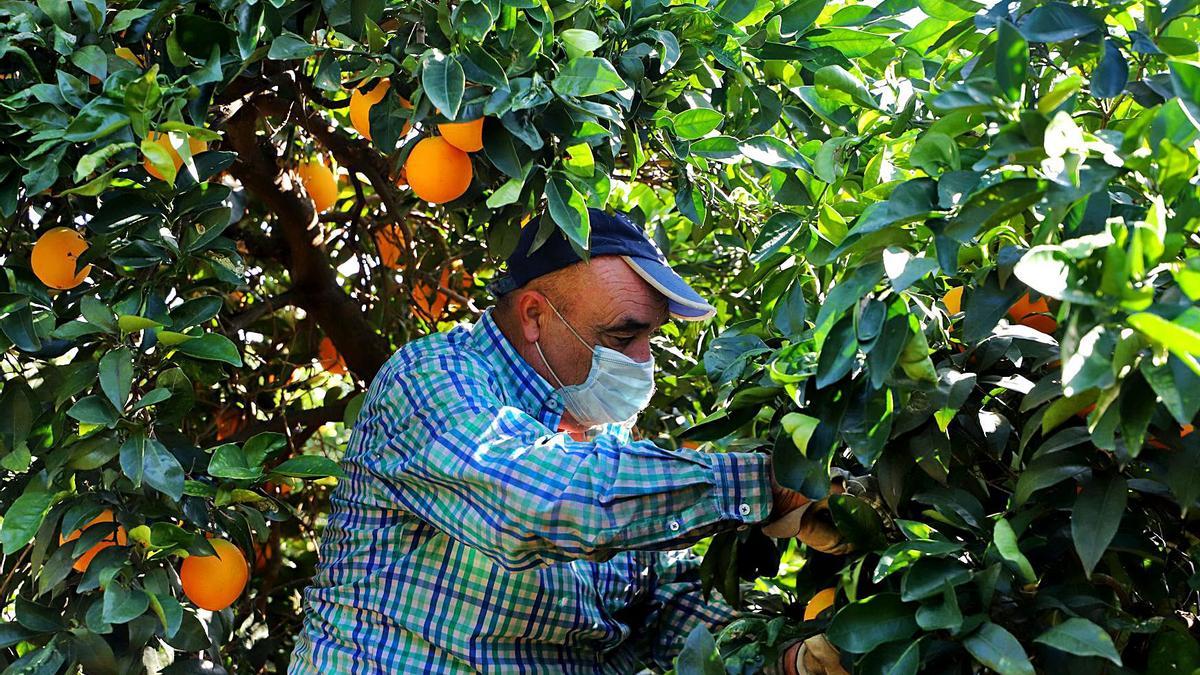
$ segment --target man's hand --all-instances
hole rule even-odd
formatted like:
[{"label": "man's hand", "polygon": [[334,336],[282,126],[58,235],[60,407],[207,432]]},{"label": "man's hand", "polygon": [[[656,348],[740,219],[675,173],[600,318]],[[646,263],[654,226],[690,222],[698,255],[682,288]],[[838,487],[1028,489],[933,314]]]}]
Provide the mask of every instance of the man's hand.
[{"label": "man's hand", "polygon": [[767,520],[772,521],[787,513],[795,510],[812,501],[800,492],[783,487],[777,481],[772,467],[771,474],[771,483],[773,499],[773,508]]},{"label": "man's hand", "polygon": [[783,653],[777,662],[764,671],[770,675],[848,675],[848,671],[841,665],[839,652],[826,638],[824,634],[819,634],[804,640],[798,640],[785,646]]}]

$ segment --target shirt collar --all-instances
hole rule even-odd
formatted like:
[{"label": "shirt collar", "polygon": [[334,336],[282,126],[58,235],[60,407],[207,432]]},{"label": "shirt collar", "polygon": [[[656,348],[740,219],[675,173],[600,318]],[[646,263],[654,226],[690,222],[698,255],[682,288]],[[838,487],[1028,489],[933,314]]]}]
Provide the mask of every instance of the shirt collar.
[{"label": "shirt collar", "polygon": [[563,409],[562,401],[555,388],[532,367],[517,351],[500,330],[492,316],[492,308],[488,308],[472,328],[470,342],[473,348],[486,359],[500,379],[504,391],[515,405],[552,428],[556,428],[561,418]]}]

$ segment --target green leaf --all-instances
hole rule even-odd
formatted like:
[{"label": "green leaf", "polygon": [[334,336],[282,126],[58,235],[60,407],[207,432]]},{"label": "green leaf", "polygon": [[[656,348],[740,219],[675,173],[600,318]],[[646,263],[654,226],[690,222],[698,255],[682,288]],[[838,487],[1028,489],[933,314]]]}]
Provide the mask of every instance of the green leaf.
[{"label": "green leaf", "polygon": [[963,641],[963,645],[978,662],[1002,675],[1035,675],[1034,669],[1021,645],[1013,635],[1005,629],[991,622],[985,622],[979,630]]},{"label": "green leaf", "polygon": [[164,181],[173,186],[177,175],[178,170],[169,151],[159,143],[149,138],[141,140],[140,148],[144,156],[150,163],[162,176]]},{"label": "green leaf", "polygon": [[1200,118],[1200,63],[1172,60],[1167,63],[1169,70],[1172,84],[1176,94],[1184,104],[1186,108],[1191,114],[1192,125],[1195,125]]},{"label": "green leaf", "polygon": [[586,250],[590,240],[590,218],[584,198],[570,181],[557,174],[553,174],[546,186],[546,196],[550,214],[554,221],[571,242],[580,248]]},{"label": "green leaf", "polygon": [[947,583],[943,585],[941,597],[924,603],[916,612],[916,619],[920,628],[925,631],[948,630],[956,633],[961,627],[963,619],[954,587]]},{"label": "green leaf", "polygon": [[562,31],[557,35],[563,44],[569,58],[574,58],[588,54],[599,48],[603,43],[600,37],[592,30],[571,28]]},{"label": "green leaf", "polygon": [[1011,525],[1005,518],[1000,517],[995,524],[993,534],[993,540],[996,548],[1001,557],[1015,567],[1023,580],[1027,583],[1032,584],[1037,582],[1037,577],[1027,557],[1021,552],[1016,535]]},{"label": "green leaf", "polygon": [[854,102],[861,106],[874,109],[879,107],[878,102],[858,78],[839,65],[834,64],[822,67],[815,73],[814,82],[820,92],[821,86],[848,94]]},{"label": "green leaf", "polygon": [[195,339],[189,340],[177,346],[178,351],[194,358],[219,361],[238,367],[242,366],[242,360],[235,344],[225,336],[213,333],[209,333]]},{"label": "green leaf", "polygon": [[275,432],[263,432],[250,437],[243,445],[243,451],[250,466],[260,466],[274,456],[287,447],[287,439],[283,434]]},{"label": "green leaf", "polygon": [[703,137],[720,126],[725,117],[719,112],[708,108],[693,108],[679,113],[672,118],[672,127],[679,138],[686,140],[693,140]]},{"label": "green leaf", "polygon": [[315,54],[317,49],[301,36],[285,31],[273,40],[266,57],[273,60],[284,60],[303,59]]},{"label": "green leaf", "polygon": [[160,442],[141,433],[136,433],[130,435],[122,445],[120,451],[120,462],[122,470],[137,487],[144,481],[148,485],[177,501],[182,497],[184,484],[184,474],[177,458]]},{"label": "green leaf", "polygon": [[269,471],[274,475],[310,479],[329,477],[343,478],[345,474],[335,461],[323,456],[313,455],[301,455],[287,460]]},{"label": "green leaf", "polygon": [[149,599],[144,591],[140,589],[129,589],[114,581],[109,583],[105,589],[103,595],[102,618],[106,623],[119,624],[127,623],[142,615],[149,608]]},{"label": "green leaf", "polygon": [[26,545],[39,530],[54,498],[54,493],[49,490],[44,474],[39,474],[28,483],[20,496],[15,499],[5,512],[3,521],[0,525],[0,541],[5,556],[11,555]]},{"label": "green leaf", "polygon": [[962,550],[962,545],[951,542],[927,539],[917,539],[910,541],[899,542],[891,546],[882,553],[872,576],[873,582],[878,583],[893,573],[909,566],[926,556],[942,556]]},{"label": "green leaf", "polygon": [[1124,89],[1128,79],[1129,69],[1127,60],[1117,45],[1111,40],[1105,40],[1104,45],[1104,55],[1093,72],[1090,89],[1093,96],[1100,98],[1113,98],[1119,95]]},{"label": "green leaf", "polygon": [[776,304],[773,316],[773,323],[783,335],[790,338],[800,335],[806,328],[807,306],[802,281],[798,279],[781,295]]},{"label": "green leaf", "polygon": [[996,24],[996,81],[1004,95],[1010,101],[1021,101],[1021,91],[1025,89],[1026,73],[1030,64],[1030,45],[1011,22],[1006,19],[1000,19]]},{"label": "green leaf", "polygon": [[826,0],[796,0],[777,13],[781,20],[781,26],[780,30],[784,35],[799,33],[811,26],[820,15],[826,4]]},{"label": "green leaf", "polygon": [[812,169],[807,161],[795,148],[775,136],[759,135],[741,142],[739,148],[743,155],[755,162],[771,167],[780,168],[803,169],[811,174]]},{"label": "green leaf", "polygon": [[82,423],[107,426],[111,428],[115,425],[119,415],[104,398],[96,395],[91,395],[78,400],[67,412],[68,416]]},{"label": "green leaf", "polygon": [[1125,479],[1119,476],[1096,476],[1085,484],[1072,509],[1071,524],[1072,539],[1088,578],[1117,533],[1127,502],[1127,485]]},{"label": "green leaf", "polygon": [[263,471],[260,463],[252,463],[244,451],[235,444],[229,443],[217,447],[214,451],[207,470],[210,476],[239,480],[258,480],[262,475]]},{"label": "green leaf", "polygon": [[1100,27],[1090,14],[1078,7],[1061,2],[1049,2],[1035,8],[1024,17],[1020,25],[1021,33],[1031,42],[1054,43],[1081,37],[1097,31]]},{"label": "green leaf", "polygon": [[887,544],[882,520],[873,507],[866,501],[846,494],[829,496],[828,503],[831,514],[838,531],[859,550],[875,550]]},{"label": "green leaf", "polygon": [[1071,618],[1058,625],[1051,628],[1034,640],[1037,643],[1044,644],[1067,653],[1082,657],[1096,656],[1106,659],[1118,666],[1122,665],[1121,659],[1110,637],[1101,627],[1086,619],[1080,618]]},{"label": "green leaf", "polygon": [[1152,342],[1163,345],[1195,372],[1200,375],[1200,362],[1195,357],[1200,354],[1200,309],[1190,307],[1171,321],[1151,312],[1138,312],[1127,317],[1126,322],[1141,333]]},{"label": "green leaf", "polygon": [[442,115],[449,119],[456,119],[462,102],[465,85],[465,75],[462,67],[455,58],[436,49],[430,49],[422,59],[421,83],[425,93],[433,104],[439,109]]},{"label": "green leaf", "polygon": [[712,635],[701,621],[689,633],[676,659],[674,672],[678,675],[725,675],[726,669]]},{"label": "green leaf", "polygon": [[551,82],[551,88],[557,93],[563,96],[587,97],[627,88],[626,84],[611,63],[606,59],[598,57],[586,57],[582,56],[570,60]]},{"label": "green leaf", "polygon": [[894,593],[885,593],[872,596],[844,607],[835,616],[827,629],[826,636],[833,644],[850,653],[865,654],[881,644],[908,639],[919,630],[914,615],[914,608],[902,602],[899,595]]},{"label": "green leaf", "polygon": [[100,360],[99,376],[101,387],[108,399],[118,411],[123,410],[128,400],[131,391],[133,375],[133,354],[127,347],[121,347],[105,354]]}]

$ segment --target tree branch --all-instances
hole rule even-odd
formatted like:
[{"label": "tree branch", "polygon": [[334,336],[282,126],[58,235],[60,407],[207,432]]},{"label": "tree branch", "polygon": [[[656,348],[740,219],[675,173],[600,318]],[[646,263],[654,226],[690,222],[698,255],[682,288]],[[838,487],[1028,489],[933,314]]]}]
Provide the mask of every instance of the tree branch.
[{"label": "tree branch", "polygon": [[322,230],[311,202],[299,192],[290,175],[280,170],[277,152],[268,139],[258,136],[258,122],[262,117],[272,114],[287,115],[289,107],[276,97],[268,95],[247,100],[227,119],[227,137],[238,158],[230,168],[231,173],[274,214],[288,254],[287,263],[297,304],[308,312],[334,344],[350,369],[363,380],[370,381],[391,353],[387,339],[377,332],[360,310],[357,303],[343,290],[322,245]]}]

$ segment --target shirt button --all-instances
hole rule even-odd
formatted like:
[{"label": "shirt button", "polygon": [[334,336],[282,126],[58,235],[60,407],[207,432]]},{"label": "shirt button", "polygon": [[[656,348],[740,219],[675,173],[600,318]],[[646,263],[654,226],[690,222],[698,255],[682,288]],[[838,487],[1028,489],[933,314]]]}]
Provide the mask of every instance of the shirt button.
[{"label": "shirt button", "polygon": [[739,511],[741,515],[746,516],[751,513],[751,509],[750,505],[746,503],[742,503],[739,507]]},{"label": "shirt button", "polygon": [[668,524],[669,529],[674,532],[680,530],[680,523],[676,520],[671,520]]}]

